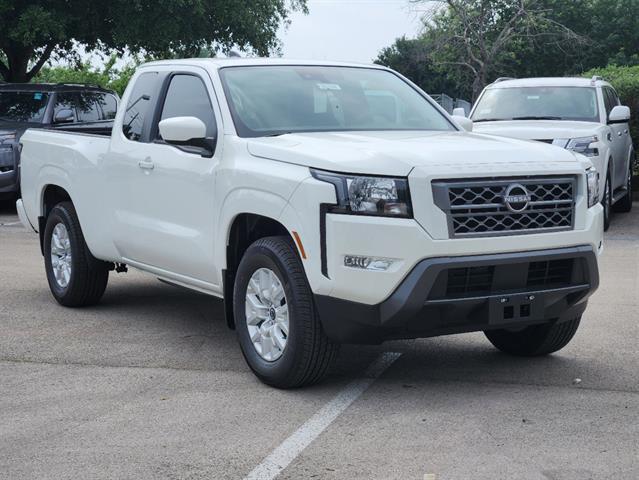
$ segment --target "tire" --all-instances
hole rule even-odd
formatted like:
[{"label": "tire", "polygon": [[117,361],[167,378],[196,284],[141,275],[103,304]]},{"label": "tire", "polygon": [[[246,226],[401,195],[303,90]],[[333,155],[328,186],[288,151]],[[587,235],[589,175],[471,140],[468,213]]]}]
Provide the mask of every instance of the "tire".
[{"label": "tire", "polygon": [[606,177],[604,192],[601,201],[603,207],[604,213],[604,231],[608,231],[611,222],[612,204],[611,177],[609,173]]},{"label": "tire", "polygon": [[622,213],[627,213],[632,210],[633,200],[633,190],[632,186],[633,170],[633,165],[634,153],[631,157],[631,161],[629,161],[629,167],[627,177],[627,194],[614,205],[614,211]]},{"label": "tire", "polygon": [[[71,202],[62,202],[54,207],[47,218],[44,234],[44,241],[43,246],[46,274],[51,292],[58,303],[68,307],[77,307],[93,305],[99,302],[103,295],[107,285],[109,273],[109,264],[96,259],[90,252],[86,244],[75,209]],[[61,270],[53,267],[54,262],[59,265],[66,262],[67,256],[61,252],[65,247],[70,254],[71,260],[67,263],[69,276],[61,275]],[[59,242],[54,241],[54,233],[63,240]],[[60,276],[56,278],[56,270]],[[66,238],[62,233],[66,231]],[[60,245],[65,246],[61,250]]]},{"label": "tire", "polygon": [[560,323],[553,323],[540,325],[530,326],[518,331],[500,330],[490,330],[484,332],[489,341],[500,351],[513,355],[530,357],[537,356],[541,356],[553,353],[565,347],[571,340],[575,334],[580,324],[581,317],[572,320]]},{"label": "tire", "polygon": [[[255,242],[248,248],[241,261],[235,278],[233,302],[236,330],[242,352],[250,368],[262,382],[277,388],[295,388],[317,383],[326,375],[338,352],[339,345],[328,339],[323,330],[313,302],[313,296],[307,281],[304,270],[292,241],[286,237],[266,237]],[[275,344],[283,341],[285,345],[281,349]],[[273,299],[273,303],[265,309],[262,305],[271,303],[269,298]],[[261,289],[265,285],[275,285],[269,289]],[[271,331],[263,336],[260,332],[270,330]],[[251,338],[252,334],[256,340],[257,346]],[[282,319],[285,311],[287,320]],[[257,304],[259,308],[251,308]],[[260,343],[260,337],[265,343]]]}]

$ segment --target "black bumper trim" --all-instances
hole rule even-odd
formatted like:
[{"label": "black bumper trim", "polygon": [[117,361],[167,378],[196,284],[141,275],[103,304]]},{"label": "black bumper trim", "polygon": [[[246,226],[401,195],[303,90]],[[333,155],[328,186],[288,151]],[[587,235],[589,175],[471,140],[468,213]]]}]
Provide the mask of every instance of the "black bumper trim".
[{"label": "black bumper trim", "polygon": [[[373,306],[327,296],[315,295],[315,301],[324,330],[330,338],[341,343],[376,344],[390,339],[430,337],[445,334],[522,326],[547,322],[569,320],[582,314],[586,307],[587,299],[600,286],[596,254],[590,246],[579,246],[568,248],[501,254],[455,257],[442,257],[426,259],[418,263],[391,295],[384,301]],[[533,287],[491,292],[487,294],[435,299],[430,297],[440,273],[447,269],[463,267],[503,266],[500,271],[507,274],[510,266],[520,268],[533,262],[558,260],[574,259],[577,272],[573,281],[568,285],[555,285],[551,287]]]}]

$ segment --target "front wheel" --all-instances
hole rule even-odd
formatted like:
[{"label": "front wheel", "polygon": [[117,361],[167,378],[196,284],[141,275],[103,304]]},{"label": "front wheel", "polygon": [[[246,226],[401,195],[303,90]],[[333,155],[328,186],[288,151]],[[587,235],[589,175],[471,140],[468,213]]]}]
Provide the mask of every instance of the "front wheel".
[{"label": "front wheel", "polygon": [[503,329],[495,330],[489,330],[484,332],[489,341],[498,349],[503,352],[513,355],[520,356],[540,356],[553,353],[565,347],[571,340],[575,334],[580,324],[581,317],[560,323],[554,323],[530,326],[516,331]]},{"label": "front wheel", "polygon": [[105,262],[96,259],[90,252],[85,242],[76,212],[71,202],[62,202],[55,206],[47,218],[44,234],[44,242],[43,247],[46,273],[51,292],[58,303],[70,307],[76,307],[92,305],[99,302],[107,286],[109,271],[109,265]]},{"label": "front wheel", "polygon": [[316,383],[324,377],[338,352],[338,345],[326,337],[314,306],[313,297],[300,260],[291,241],[285,237],[267,237],[254,242],[247,250],[239,264],[234,287],[233,309],[238,338],[242,352],[249,366],[259,379],[269,385],[280,388],[293,388]]}]

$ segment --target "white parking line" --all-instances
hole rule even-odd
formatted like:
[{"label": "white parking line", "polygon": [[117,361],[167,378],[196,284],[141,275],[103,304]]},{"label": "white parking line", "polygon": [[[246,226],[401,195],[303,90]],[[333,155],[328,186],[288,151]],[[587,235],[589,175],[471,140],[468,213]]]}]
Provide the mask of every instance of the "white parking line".
[{"label": "white parking line", "polygon": [[401,353],[387,352],[379,356],[369,367],[362,378],[355,380],[350,383],[328,403],[282,443],[253,470],[246,476],[244,480],[271,480],[275,478],[312,442],[342,413],[361,395],[365,392],[386,369],[401,356]]}]

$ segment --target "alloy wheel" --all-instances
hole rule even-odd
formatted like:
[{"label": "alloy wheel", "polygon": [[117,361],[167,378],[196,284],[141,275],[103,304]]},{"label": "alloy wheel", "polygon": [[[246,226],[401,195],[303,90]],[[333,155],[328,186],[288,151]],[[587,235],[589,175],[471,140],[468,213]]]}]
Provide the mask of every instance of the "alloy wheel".
[{"label": "alloy wheel", "polygon": [[54,228],[52,232],[51,243],[51,263],[56,283],[62,288],[66,288],[69,284],[72,272],[72,257],[71,244],[66,226],[62,223],[58,223]]},{"label": "alloy wheel", "polygon": [[246,321],[250,338],[254,348],[263,359],[270,362],[275,361],[281,357],[286,347],[289,331],[289,317],[288,304],[282,283],[274,272],[267,268],[260,268],[254,272],[249,281],[245,299]]}]

